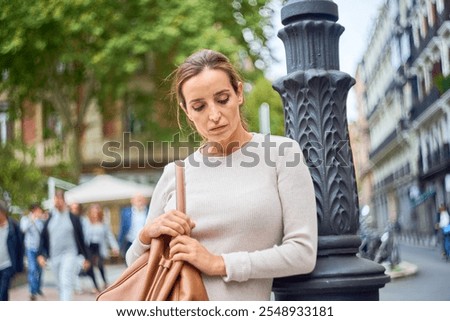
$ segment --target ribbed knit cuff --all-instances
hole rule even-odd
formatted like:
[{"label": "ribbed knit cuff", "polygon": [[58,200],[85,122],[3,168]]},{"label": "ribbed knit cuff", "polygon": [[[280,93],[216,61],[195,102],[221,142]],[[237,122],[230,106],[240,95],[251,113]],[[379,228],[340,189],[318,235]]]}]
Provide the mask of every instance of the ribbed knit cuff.
[{"label": "ribbed knit cuff", "polygon": [[234,281],[241,282],[249,280],[251,269],[251,263],[250,258],[248,252],[234,252],[236,253],[222,254],[225,263],[226,271],[227,275],[222,278],[226,282]]},{"label": "ribbed knit cuff", "polygon": [[147,250],[152,246],[150,245],[143,244],[138,237],[131,245],[127,252],[126,251],[126,255],[125,259],[128,266],[130,265],[138,258]]}]

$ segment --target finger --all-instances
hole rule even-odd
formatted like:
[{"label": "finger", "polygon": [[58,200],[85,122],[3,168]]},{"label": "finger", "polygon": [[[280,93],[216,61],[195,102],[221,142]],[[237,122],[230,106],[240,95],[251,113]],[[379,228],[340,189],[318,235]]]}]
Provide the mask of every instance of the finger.
[{"label": "finger", "polygon": [[[178,260],[192,261],[192,260],[196,255],[192,248],[185,244],[179,243],[174,246],[175,247],[170,248],[169,255],[170,259],[178,258]],[[182,260],[180,257],[182,254]]]},{"label": "finger", "polygon": [[195,227],[195,223],[187,214],[177,210],[174,210],[170,212],[175,216],[180,218],[184,220],[188,223],[191,228]]},{"label": "finger", "polygon": [[192,264],[191,260],[189,255],[185,253],[180,252],[175,254],[170,258],[174,261],[180,261],[187,262],[191,264]]},{"label": "finger", "polygon": [[185,213],[177,210],[173,210],[172,212],[171,210],[171,214],[184,220],[190,224],[190,226],[193,222],[189,215],[188,215]]},{"label": "finger", "polygon": [[[180,234],[185,234],[189,235],[191,231],[191,225],[190,220],[187,216],[183,217],[175,216],[169,216],[164,219],[164,223],[172,227],[177,230]],[[176,223],[180,228],[181,226],[181,231],[178,227],[176,228],[170,223]]]},{"label": "finger", "polygon": [[196,224],[193,220],[190,219],[189,222],[191,230],[194,228],[195,228]]},{"label": "finger", "polygon": [[170,246],[171,248],[178,244],[182,244],[187,245],[192,238],[188,236],[184,235],[178,235],[178,236],[173,238],[169,244],[169,248]]},{"label": "finger", "polygon": [[176,229],[172,228],[168,226],[163,226],[159,227],[159,236],[162,235],[166,235],[170,236],[174,238],[180,235],[180,232]]},{"label": "finger", "polygon": [[162,222],[162,224],[171,228],[175,230],[181,235],[190,233],[191,229],[189,225],[186,221],[179,218],[176,218],[172,220],[164,220],[164,222]]}]

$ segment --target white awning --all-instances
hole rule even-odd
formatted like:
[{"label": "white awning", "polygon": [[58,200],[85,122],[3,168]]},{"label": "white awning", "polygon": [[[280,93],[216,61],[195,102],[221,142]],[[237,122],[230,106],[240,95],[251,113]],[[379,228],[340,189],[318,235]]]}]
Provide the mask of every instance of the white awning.
[{"label": "white awning", "polygon": [[77,203],[86,203],[121,200],[130,199],[137,194],[141,194],[146,197],[151,197],[154,189],[153,186],[138,183],[118,178],[108,175],[98,175],[92,179],[69,190],[65,194],[66,201],[68,204],[76,202]]}]

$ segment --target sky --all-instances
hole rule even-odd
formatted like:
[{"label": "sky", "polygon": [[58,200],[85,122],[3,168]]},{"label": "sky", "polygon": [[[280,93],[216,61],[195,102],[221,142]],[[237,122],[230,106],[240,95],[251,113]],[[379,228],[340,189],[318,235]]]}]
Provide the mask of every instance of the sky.
[{"label": "sky", "polygon": [[[337,22],[345,28],[345,32],[341,35],[339,45],[340,70],[354,77],[357,65],[361,60],[369,40],[370,32],[375,21],[380,7],[387,0],[333,0],[338,6],[338,12],[339,18]],[[276,36],[269,44],[273,49],[275,57],[281,61],[273,65],[266,75],[269,79],[274,80],[286,74],[285,55],[284,46],[281,40]],[[354,93],[352,88],[348,94],[347,105],[347,114],[349,121],[356,120],[356,111]],[[279,11],[277,11],[274,16],[277,31],[282,28],[281,20]]]}]

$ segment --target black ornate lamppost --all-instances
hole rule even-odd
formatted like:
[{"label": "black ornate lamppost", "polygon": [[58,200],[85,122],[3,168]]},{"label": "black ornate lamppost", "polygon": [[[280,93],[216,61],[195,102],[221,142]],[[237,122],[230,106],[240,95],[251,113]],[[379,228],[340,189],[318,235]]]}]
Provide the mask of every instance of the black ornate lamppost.
[{"label": "black ornate lamppost", "polygon": [[379,300],[379,289],[389,282],[389,278],[384,272],[384,267],[371,261],[356,256],[361,240],[357,234],[359,221],[359,211],[356,182],[348,132],[346,112],[346,101],[348,92],[355,80],[346,73],[339,71],[339,38],[345,29],[335,22],[338,20],[338,8],[334,2],[326,0],[290,0],[282,8],[281,17],[284,28],[280,30],[278,35],[285,44],[288,75],[276,81],[273,86],[282,97],[285,113],[285,128],[287,136],[299,142],[308,165],[315,187],[319,233],[318,255],[316,269],[309,275],[275,279],[273,289],[276,300]]}]

